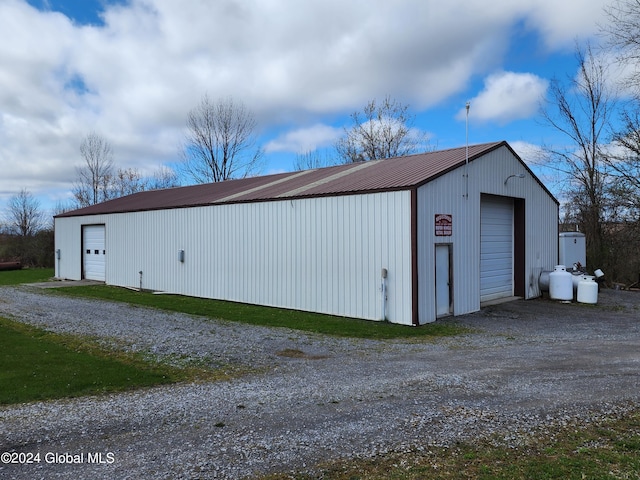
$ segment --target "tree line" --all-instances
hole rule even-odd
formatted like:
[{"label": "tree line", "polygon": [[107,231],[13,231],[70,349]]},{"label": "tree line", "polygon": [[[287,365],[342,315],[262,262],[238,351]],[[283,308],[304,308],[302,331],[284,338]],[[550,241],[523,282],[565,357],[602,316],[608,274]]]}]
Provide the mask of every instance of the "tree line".
[{"label": "tree line", "polygon": [[[182,163],[181,173],[192,184],[212,183],[259,174],[262,168],[263,150],[257,143],[255,118],[243,103],[229,97],[215,101],[206,94],[197,106],[188,113],[186,125],[188,130],[181,149]],[[354,112],[351,116],[352,125],[344,128],[344,134],[335,144],[336,157],[320,156],[316,151],[297,155],[295,166],[298,170],[339,164],[396,157],[424,151],[428,148],[428,137],[413,127],[415,116],[409,113],[409,106],[387,97],[380,102],[372,99],[361,112]],[[168,167],[162,167],[149,177],[144,176],[135,168],[115,168],[112,147],[102,135],[92,132],[83,139],[79,149],[83,164],[76,169],[76,179],[72,188],[73,198],[71,208],[84,207],[142,191],[175,187],[180,185],[178,172]]]},{"label": "tree line", "polygon": [[[183,176],[193,183],[210,183],[245,177],[259,173],[262,167],[263,151],[257,143],[255,117],[242,103],[227,97],[214,101],[207,94],[187,116],[187,133],[181,149]],[[409,106],[387,97],[382,102],[370,101],[361,112],[351,114],[352,125],[344,130],[344,136],[336,144],[337,160],[311,152],[297,155],[295,169],[316,168],[329,165],[394,157],[417,152],[427,148],[428,141],[425,135],[412,128],[415,117],[409,113]],[[180,186],[179,173],[168,167],[161,167],[150,176],[144,176],[135,168],[115,168],[113,149],[105,137],[92,131],[82,139],[79,149],[82,164],[76,168],[76,176],[72,189],[73,200],[69,203],[57,205],[54,214],[99,203],[143,191]],[[29,192],[24,189],[9,200],[4,220],[0,225],[0,260],[13,259],[29,266],[53,266],[53,226],[40,207],[40,202]]]},{"label": "tree line", "polygon": [[[559,173],[562,182],[563,208],[561,218],[565,231],[576,228],[585,233],[587,252],[587,263],[591,270],[601,268],[611,280],[627,285],[640,283],[640,76],[640,2],[636,0],[619,0],[610,5],[605,12],[610,21],[602,31],[606,39],[604,47],[595,51],[590,44],[576,46],[577,74],[566,78],[555,78],[551,81],[546,101],[541,112],[544,123],[563,136],[566,141],[559,146],[544,146],[541,163]],[[629,72],[621,77],[619,71]]]}]

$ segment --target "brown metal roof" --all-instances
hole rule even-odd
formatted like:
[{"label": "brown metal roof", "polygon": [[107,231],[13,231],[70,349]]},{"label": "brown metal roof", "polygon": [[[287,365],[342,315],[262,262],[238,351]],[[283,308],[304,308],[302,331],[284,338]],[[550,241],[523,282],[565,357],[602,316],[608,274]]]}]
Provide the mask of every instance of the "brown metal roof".
[{"label": "brown metal roof", "polygon": [[[142,192],[61,214],[57,217],[64,217],[178,208],[217,204],[276,200],[286,198],[297,198],[409,189],[423,184],[465,163],[466,157],[466,147],[462,147],[395,158],[302,171],[233,180],[215,183]],[[505,141],[468,146],[469,162],[501,146],[509,147]]]}]

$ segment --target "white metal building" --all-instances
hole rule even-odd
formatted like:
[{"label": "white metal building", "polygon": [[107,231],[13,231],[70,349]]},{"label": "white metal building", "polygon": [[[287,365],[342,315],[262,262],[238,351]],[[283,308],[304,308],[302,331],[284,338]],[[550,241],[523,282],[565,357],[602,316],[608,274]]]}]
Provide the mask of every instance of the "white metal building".
[{"label": "white metal building", "polygon": [[70,279],[97,279],[111,285],[131,286],[186,295],[258,304],[413,325],[434,321],[437,317],[478,311],[482,302],[513,296],[531,298],[539,296],[538,277],[542,270],[551,270],[558,259],[558,203],[505,141],[472,146],[460,148],[398,158],[140,193],[58,215],[55,219],[56,277]]}]

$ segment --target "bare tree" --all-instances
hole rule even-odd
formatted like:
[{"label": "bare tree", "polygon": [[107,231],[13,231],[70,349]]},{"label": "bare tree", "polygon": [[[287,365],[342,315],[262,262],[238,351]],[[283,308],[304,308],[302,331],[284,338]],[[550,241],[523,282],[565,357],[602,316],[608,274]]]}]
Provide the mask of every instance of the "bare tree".
[{"label": "bare tree", "polygon": [[53,217],[67,212],[73,210],[77,207],[74,201],[69,199],[70,200],[58,200],[54,206],[51,213],[52,213]]},{"label": "bare tree", "polygon": [[162,166],[156,170],[148,182],[148,189],[153,190],[171,188],[180,186],[180,182],[177,174],[174,170],[166,166]]},{"label": "bare tree", "polygon": [[607,78],[607,67],[595,58],[589,45],[584,51],[576,47],[576,55],[579,67],[577,76],[568,78],[564,84],[555,78],[550,85],[548,102],[542,113],[545,122],[566,137],[569,142],[560,147],[546,147],[547,166],[558,170],[566,175],[569,186],[569,199],[572,203],[578,219],[586,236],[588,263],[602,265],[605,260],[603,223],[606,210],[609,206],[607,200],[608,196],[609,176],[607,156],[604,148],[615,106],[615,94],[611,91]]},{"label": "bare tree", "polygon": [[108,189],[110,198],[116,198],[144,191],[168,188],[179,186],[179,180],[175,171],[168,167],[163,166],[154,172],[152,176],[144,177],[137,168],[119,168],[111,179]]},{"label": "bare tree", "polygon": [[7,223],[10,233],[25,238],[34,236],[43,226],[44,218],[39,202],[27,189],[22,189],[19,193],[10,198],[8,206],[8,216]]},{"label": "bare tree", "polygon": [[618,177],[620,182],[625,185],[630,196],[632,196],[635,204],[640,206],[640,114],[637,108],[636,109],[624,111],[621,116],[622,128],[614,134],[614,141],[618,146],[622,148],[622,153],[612,156],[610,164],[613,172]]},{"label": "bare tree", "polygon": [[235,102],[230,98],[213,102],[206,94],[198,106],[189,112],[187,119],[187,135],[183,149],[184,167],[187,174],[197,183],[217,182],[239,177],[246,177],[256,172],[260,167],[259,163],[262,157],[262,150],[256,146],[257,140],[255,135],[256,123],[253,116],[241,102]]},{"label": "bare tree", "polygon": [[618,177],[619,199],[627,204],[627,207],[637,210],[640,206],[640,80],[638,73],[640,69],[640,0],[616,0],[605,10],[610,22],[602,29],[608,40],[608,46],[612,48],[617,56],[618,61],[627,66],[632,71],[623,81],[624,85],[631,88],[635,98],[627,103],[619,121],[620,128],[614,133],[614,142],[620,149],[612,159],[610,165],[614,174]]},{"label": "bare tree", "polygon": [[299,171],[320,168],[335,165],[335,162],[325,153],[316,150],[314,151],[308,151],[301,154],[297,154],[294,165],[294,170]]},{"label": "bare tree", "polygon": [[632,70],[625,80],[626,85],[635,90],[636,96],[640,95],[640,76],[638,75],[640,68],[640,0],[617,0],[604,9],[609,21],[602,29],[608,40],[608,46],[614,50],[618,58],[618,61],[627,66]]},{"label": "bare tree", "polygon": [[377,103],[375,99],[371,101],[364,107],[363,112],[355,112],[351,114],[352,126],[344,128],[344,135],[335,145],[337,152],[343,163],[348,163],[396,157],[402,156],[427,150],[428,139],[425,133],[414,128],[415,116],[410,114],[408,105],[404,105],[387,96],[381,103]]},{"label": "bare tree", "polygon": [[132,168],[127,168],[125,169],[119,168],[116,173],[112,178],[108,189],[110,198],[116,198],[147,190],[148,180],[143,177],[139,170]]},{"label": "bare tree", "polygon": [[22,189],[19,193],[10,198],[7,211],[6,226],[7,232],[10,236],[6,253],[12,258],[18,259],[24,265],[38,265],[42,258],[50,257],[52,252],[43,252],[39,235],[43,232],[46,237],[44,217],[39,201],[26,189]]},{"label": "bare tree", "polygon": [[73,194],[79,206],[83,207],[96,204],[109,199],[111,195],[109,190],[112,181],[113,167],[113,153],[110,144],[101,136],[93,132],[85,137],[81,143],[80,148],[80,153],[84,161],[84,166],[76,168],[77,178],[73,188]]}]

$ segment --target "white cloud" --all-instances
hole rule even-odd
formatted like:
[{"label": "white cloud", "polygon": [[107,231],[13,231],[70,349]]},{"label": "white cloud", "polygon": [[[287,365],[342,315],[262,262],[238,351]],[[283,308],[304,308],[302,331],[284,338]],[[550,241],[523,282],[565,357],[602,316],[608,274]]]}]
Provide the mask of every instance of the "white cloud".
[{"label": "white cloud", "polygon": [[289,131],[268,142],[265,146],[265,152],[292,152],[301,154],[307,152],[331,145],[339,138],[342,133],[342,129],[337,128],[321,124],[316,124],[312,126]]},{"label": "white cloud", "polygon": [[[504,124],[514,120],[525,119],[536,115],[548,86],[548,81],[533,74],[529,73],[499,72],[488,76],[485,80],[484,88],[471,102],[469,117],[483,121],[494,121]],[[458,115],[459,120],[464,118],[465,112],[463,108]]]},{"label": "white cloud", "polygon": [[529,165],[535,165],[541,163],[545,155],[544,151],[540,145],[536,145],[525,141],[518,140],[509,142],[509,144],[523,161]]},{"label": "white cloud", "polygon": [[[488,4],[485,0],[399,0],[391,3],[380,0],[309,0],[304,2],[289,0],[208,1],[133,0],[115,5],[105,4],[102,25],[78,25],[59,13],[34,9],[23,0],[0,1],[0,153],[0,171],[12,174],[0,176],[0,194],[25,188],[38,191],[45,184],[69,190],[74,176],[73,166],[80,163],[78,146],[84,134],[96,130],[112,143],[116,162],[123,167],[150,168],[176,159],[186,115],[205,93],[215,98],[230,95],[243,101],[256,114],[261,130],[275,132],[276,139],[267,144],[272,151],[298,150],[329,143],[334,132],[325,124],[337,124],[337,119],[361,107],[369,100],[389,95],[422,111],[466,90],[471,77],[500,69],[513,25],[521,23],[541,33],[547,49],[564,48],[577,36],[592,35],[606,0],[597,0],[585,5],[584,0],[497,0]],[[518,74],[492,76],[484,92],[473,101],[471,114],[506,122],[532,106],[532,90],[542,88],[542,79]],[[283,127],[292,131],[278,135]]]},{"label": "white cloud", "polygon": [[569,1],[547,0],[541,0],[532,2],[528,2],[526,22],[530,27],[539,31],[548,48],[552,49],[562,45],[570,49],[574,48],[576,39],[582,39],[593,37],[597,32],[597,24],[605,24],[607,20],[604,9],[612,3],[610,0]]}]

